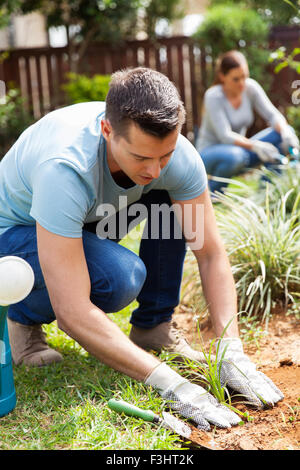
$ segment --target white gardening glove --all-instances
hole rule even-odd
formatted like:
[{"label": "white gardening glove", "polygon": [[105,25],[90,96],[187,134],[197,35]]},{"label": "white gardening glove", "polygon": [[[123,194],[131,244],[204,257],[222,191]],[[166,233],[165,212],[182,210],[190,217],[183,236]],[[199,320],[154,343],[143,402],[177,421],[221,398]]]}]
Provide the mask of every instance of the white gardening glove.
[{"label": "white gardening glove", "polygon": [[218,426],[222,428],[229,428],[233,425],[237,424],[242,421],[235,413],[225,406],[220,404],[217,400],[202,387],[191,383],[186,379],[181,376],[164,363],[162,363],[145,379],[145,384],[153,386],[168,403],[171,408],[186,418],[193,420],[197,424],[199,429],[208,431],[210,428],[210,424]]},{"label": "white gardening glove", "polygon": [[289,153],[289,149],[292,148],[299,152],[300,145],[299,144],[299,140],[292,128],[288,126],[284,126],[281,131],[282,145],[283,150],[286,155]]},{"label": "white gardening glove", "polygon": [[262,408],[265,406],[272,406],[277,402],[283,399],[284,395],[266,375],[256,369],[256,365],[244,354],[241,340],[238,338],[225,338],[220,340],[216,343],[217,355],[217,360],[219,364],[220,378],[222,386],[228,386],[233,390],[246,397],[248,403],[258,408]]},{"label": "white gardening glove", "polygon": [[252,145],[251,150],[256,153],[261,161],[265,163],[275,163],[280,161],[280,155],[278,149],[272,144],[268,142],[258,141],[260,140],[254,140]]}]

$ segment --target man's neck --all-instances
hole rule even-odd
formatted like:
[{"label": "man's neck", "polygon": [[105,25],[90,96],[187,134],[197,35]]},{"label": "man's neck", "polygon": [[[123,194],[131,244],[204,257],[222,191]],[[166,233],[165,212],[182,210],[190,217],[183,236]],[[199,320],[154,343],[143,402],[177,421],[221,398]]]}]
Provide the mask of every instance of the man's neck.
[{"label": "man's neck", "polygon": [[107,157],[107,161],[108,167],[113,178],[116,183],[119,186],[126,189],[134,186],[135,184],[121,169],[118,164],[117,164],[113,158],[110,148],[109,144],[107,142],[106,149]]},{"label": "man's neck", "polygon": [[106,146],[107,163],[111,174],[121,171],[120,167],[119,166],[115,161],[113,158],[109,143],[107,141]]}]

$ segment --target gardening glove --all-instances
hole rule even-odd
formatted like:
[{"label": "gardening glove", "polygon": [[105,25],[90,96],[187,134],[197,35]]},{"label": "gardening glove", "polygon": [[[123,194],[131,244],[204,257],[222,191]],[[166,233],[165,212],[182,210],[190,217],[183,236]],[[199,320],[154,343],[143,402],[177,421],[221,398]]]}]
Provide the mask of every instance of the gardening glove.
[{"label": "gardening glove", "polygon": [[265,163],[275,163],[280,161],[280,155],[278,149],[272,144],[268,142],[258,141],[260,140],[254,140],[253,143],[251,150],[256,153],[260,160]]},{"label": "gardening glove", "polygon": [[296,149],[297,152],[299,152],[299,140],[294,131],[291,127],[288,126],[284,126],[281,131],[282,145],[283,150],[286,155],[289,154],[289,148]]},{"label": "gardening glove", "polygon": [[163,362],[145,379],[145,385],[150,385],[156,389],[164,399],[168,401],[170,408],[176,411],[186,418],[194,421],[199,429],[208,431],[210,428],[210,424],[218,426],[222,428],[228,428],[241,422],[240,417],[230,410],[225,405],[221,405],[217,400],[202,387],[191,383],[186,379],[182,377]]},{"label": "gardening glove", "polygon": [[268,377],[261,372],[256,370],[255,364],[244,354],[241,340],[238,338],[226,338],[219,340],[216,344],[217,354],[217,358],[220,374],[220,379],[222,386],[228,386],[233,390],[246,397],[248,403],[258,408],[262,408],[265,406],[272,406],[277,402],[284,398],[282,393]]}]

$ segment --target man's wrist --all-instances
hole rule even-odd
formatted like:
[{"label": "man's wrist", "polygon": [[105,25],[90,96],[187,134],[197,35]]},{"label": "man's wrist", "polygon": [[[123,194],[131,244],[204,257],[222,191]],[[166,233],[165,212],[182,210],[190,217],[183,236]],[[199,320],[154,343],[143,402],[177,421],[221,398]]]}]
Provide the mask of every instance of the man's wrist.
[{"label": "man's wrist", "polygon": [[144,381],[146,385],[150,385],[156,389],[161,393],[165,393],[169,387],[173,389],[177,387],[178,385],[189,381],[185,379],[172,369],[165,363],[161,363],[148,375]]},{"label": "man's wrist", "polygon": [[228,354],[234,353],[234,354],[238,353],[243,354],[243,345],[241,339],[238,337],[229,337],[227,338],[220,338],[220,339],[216,341],[216,350],[217,358],[220,359]]}]

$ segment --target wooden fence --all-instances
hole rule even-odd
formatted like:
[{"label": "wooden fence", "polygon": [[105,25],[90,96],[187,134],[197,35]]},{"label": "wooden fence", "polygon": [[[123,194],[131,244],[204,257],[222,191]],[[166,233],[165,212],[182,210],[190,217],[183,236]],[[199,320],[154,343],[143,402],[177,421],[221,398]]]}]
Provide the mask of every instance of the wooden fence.
[{"label": "wooden fence", "polygon": [[[109,74],[123,67],[146,66],[160,71],[168,76],[176,85],[185,104],[187,112],[187,121],[182,132],[193,140],[195,129],[199,126],[201,118],[201,108],[203,95],[209,84],[212,71],[212,64],[210,56],[206,54],[205,48],[195,44],[191,38],[183,37],[162,38],[155,42],[143,41],[135,41],[125,42],[115,47],[97,43],[90,45],[80,66],[79,72],[91,76],[95,74]],[[21,49],[10,51],[8,57],[0,63],[0,79],[8,86],[12,83],[19,88],[35,118],[39,118],[50,111],[66,104],[66,99],[61,86],[66,80],[66,75],[70,70],[70,60],[68,48],[50,48]],[[272,97],[276,102],[290,101],[293,72],[282,71],[280,79],[273,80],[272,91]],[[299,28],[289,29],[289,35],[285,28],[273,32],[270,38],[270,42],[273,48],[282,44],[297,45],[299,41]],[[283,80],[287,87],[282,87],[282,78],[286,73],[290,75]]]},{"label": "wooden fence", "polygon": [[[192,133],[199,120],[199,112],[201,101],[201,97],[207,85],[207,70],[204,52],[188,38],[184,37],[166,38],[154,43],[147,41],[133,41],[124,43],[117,47],[109,47],[103,44],[92,44],[88,49],[78,71],[90,76],[97,74],[109,74],[121,68],[126,67],[144,66],[153,68],[164,73],[175,83],[186,106],[187,112],[187,120],[184,131],[185,134]],[[20,89],[36,119],[50,111],[66,104],[66,100],[61,86],[66,80],[66,75],[70,70],[69,55],[67,47],[61,48],[40,48],[11,50],[9,57],[0,64],[0,77],[8,86],[11,82]]]}]

